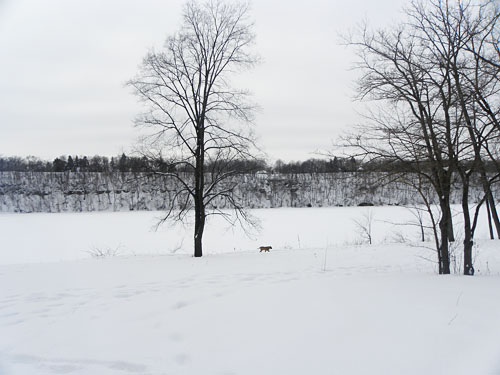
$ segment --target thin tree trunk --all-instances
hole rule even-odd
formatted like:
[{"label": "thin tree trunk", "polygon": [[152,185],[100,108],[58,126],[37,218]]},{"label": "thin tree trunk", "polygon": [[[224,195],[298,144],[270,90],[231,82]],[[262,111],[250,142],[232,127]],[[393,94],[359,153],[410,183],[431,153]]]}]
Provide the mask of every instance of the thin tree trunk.
[{"label": "thin tree trunk", "polygon": [[474,275],[474,269],[472,263],[472,257],[473,237],[471,221],[468,202],[469,196],[469,176],[462,176],[462,183],[463,187],[462,194],[462,206],[464,221],[464,242],[463,240],[464,248],[464,275]]},{"label": "thin tree trunk", "polygon": [[490,203],[488,199],[486,199],[487,216],[488,220],[488,226],[490,235],[490,239],[493,240],[495,239],[492,225],[492,221],[490,207]]},{"label": "thin tree trunk", "polygon": [[496,229],[497,234],[497,238],[500,239],[500,221],[496,208],[495,201],[490,189],[489,188],[488,195],[488,201],[492,219]]},{"label": "thin tree trunk", "polygon": [[[484,192],[487,197],[487,207],[489,207],[489,212],[491,216],[489,216],[489,220],[494,222],[498,238],[500,239],[500,220],[496,209],[494,197],[493,196],[485,169],[484,163],[481,163],[480,177]],[[494,237],[491,238],[494,239]]]}]

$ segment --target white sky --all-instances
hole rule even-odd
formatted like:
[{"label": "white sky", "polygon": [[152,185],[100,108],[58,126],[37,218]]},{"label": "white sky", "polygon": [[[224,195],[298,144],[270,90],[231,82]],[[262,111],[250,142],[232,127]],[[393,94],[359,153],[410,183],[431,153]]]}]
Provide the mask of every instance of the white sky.
[{"label": "white sky", "polygon": [[[133,118],[140,112],[139,103],[124,82],[134,76],[143,57],[151,47],[160,48],[166,36],[176,30],[180,24],[183,0],[0,0],[0,156],[38,156],[44,159],[52,159],[61,155],[114,155],[131,149],[139,133],[132,125]],[[355,73],[348,69],[354,59],[352,51],[338,44],[338,34],[366,19],[374,26],[390,25],[397,21],[405,0],[361,0],[357,1],[321,0],[253,0],[251,4],[257,39],[255,48],[264,62],[239,80],[254,93],[254,99],[262,108],[256,119],[256,130],[260,144],[271,160],[304,160],[314,156],[315,150],[327,150],[341,131],[357,122],[356,109],[361,105],[352,101]]]}]

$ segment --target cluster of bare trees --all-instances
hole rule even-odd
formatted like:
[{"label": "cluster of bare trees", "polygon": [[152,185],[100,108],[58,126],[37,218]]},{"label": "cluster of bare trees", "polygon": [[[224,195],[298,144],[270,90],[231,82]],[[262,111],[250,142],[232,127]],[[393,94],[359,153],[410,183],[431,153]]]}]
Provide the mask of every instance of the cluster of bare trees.
[{"label": "cluster of bare trees", "polygon": [[[420,192],[432,220],[440,274],[450,272],[449,242],[454,241],[453,215],[450,206],[450,198],[455,180],[461,181],[464,234],[464,274],[474,274],[472,258],[473,238],[481,205],[486,204],[489,219],[500,237],[500,223],[490,187],[500,176],[497,151],[500,135],[499,113],[500,109],[499,90],[500,51],[498,45],[500,36],[498,3],[494,0],[485,0],[480,3],[467,0],[433,0],[426,2],[415,0],[406,11],[407,21],[389,30],[371,31],[366,25],[356,34],[347,38],[347,44],[357,47],[362,75],[359,81],[359,97],[376,102],[360,132],[348,139],[348,145],[358,150],[352,159],[354,169],[357,157],[365,158],[371,167],[383,166],[390,178],[406,182]],[[151,51],[144,59],[140,72],[128,83],[146,106],[146,110],[137,120],[137,125],[150,130],[139,151],[146,160],[163,161],[154,173],[177,179],[181,188],[177,191],[165,218],[184,219],[189,211],[194,210],[194,252],[196,257],[202,256],[202,239],[206,220],[209,215],[222,215],[231,221],[249,219],[237,194],[234,175],[243,172],[236,166],[253,159],[256,149],[250,126],[254,108],[246,91],[233,88],[230,79],[234,73],[253,66],[258,60],[251,50],[254,38],[247,5],[216,0],[200,4],[189,1],[184,8],[182,28],[167,39],[162,51]],[[479,177],[484,193],[473,213],[469,208],[471,181]],[[210,204],[222,199],[235,209],[232,217]]]},{"label": "cluster of bare trees", "polygon": [[[371,160],[382,160],[386,163],[405,164],[412,173],[392,173],[389,178],[405,181],[419,191],[425,201],[432,220],[440,274],[450,273],[449,243],[454,240],[453,223],[450,205],[450,195],[454,180],[461,181],[464,246],[464,273],[471,276],[474,272],[472,254],[474,234],[481,205],[486,205],[490,222],[490,233],[493,239],[492,221],[500,239],[500,224],[490,186],[499,178],[498,151],[500,135],[500,52],[498,43],[500,38],[499,3],[493,0],[478,3],[471,1],[414,1],[405,12],[406,22],[389,29],[372,31],[365,25],[346,39],[347,44],[355,47],[359,58],[357,66],[362,73],[358,83],[359,98],[370,101],[366,122],[359,131],[346,137],[347,145],[356,150],[356,154]],[[471,178],[480,178],[484,193],[474,211],[469,206]],[[497,166],[495,173],[487,173],[486,164]],[[433,191],[431,195],[422,187],[431,185]],[[434,209],[434,202],[440,210],[437,215]]]}]

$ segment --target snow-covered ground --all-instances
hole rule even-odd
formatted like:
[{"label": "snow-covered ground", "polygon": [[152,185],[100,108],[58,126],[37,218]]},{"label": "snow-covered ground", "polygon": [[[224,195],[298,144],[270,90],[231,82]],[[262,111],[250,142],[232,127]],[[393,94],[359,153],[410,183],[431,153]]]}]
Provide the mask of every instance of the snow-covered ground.
[{"label": "snow-covered ground", "polygon": [[[418,246],[418,227],[394,225],[413,221],[410,211],[400,207],[353,208],[256,209],[253,214],[261,220],[262,229],[249,238],[215,218],[206,231],[204,258],[191,257],[191,230],[178,225],[152,230],[159,212],[136,212],[61,214],[0,214],[0,375],[63,374],[107,375],[116,374],[261,374],[500,374],[500,242],[487,240],[485,220],[481,220],[475,252],[476,277],[436,275],[433,251]],[[353,220],[363,221],[368,209],[373,213],[373,245],[364,244]],[[271,253],[258,253],[259,245],[273,245]],[[103,257],[94,257],[99,253],[109,254]]]}]

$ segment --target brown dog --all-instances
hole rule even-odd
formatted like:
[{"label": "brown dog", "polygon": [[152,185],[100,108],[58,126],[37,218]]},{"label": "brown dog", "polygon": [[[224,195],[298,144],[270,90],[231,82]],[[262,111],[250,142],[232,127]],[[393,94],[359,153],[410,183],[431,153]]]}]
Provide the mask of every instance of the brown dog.
[{"label": "brown dog", "polygon": [[265,252],[269,252],[270,250],[271,248],[272,250],[272,246],[261,246],[260,248],[259,246],[260,252],[264,251]]}]

